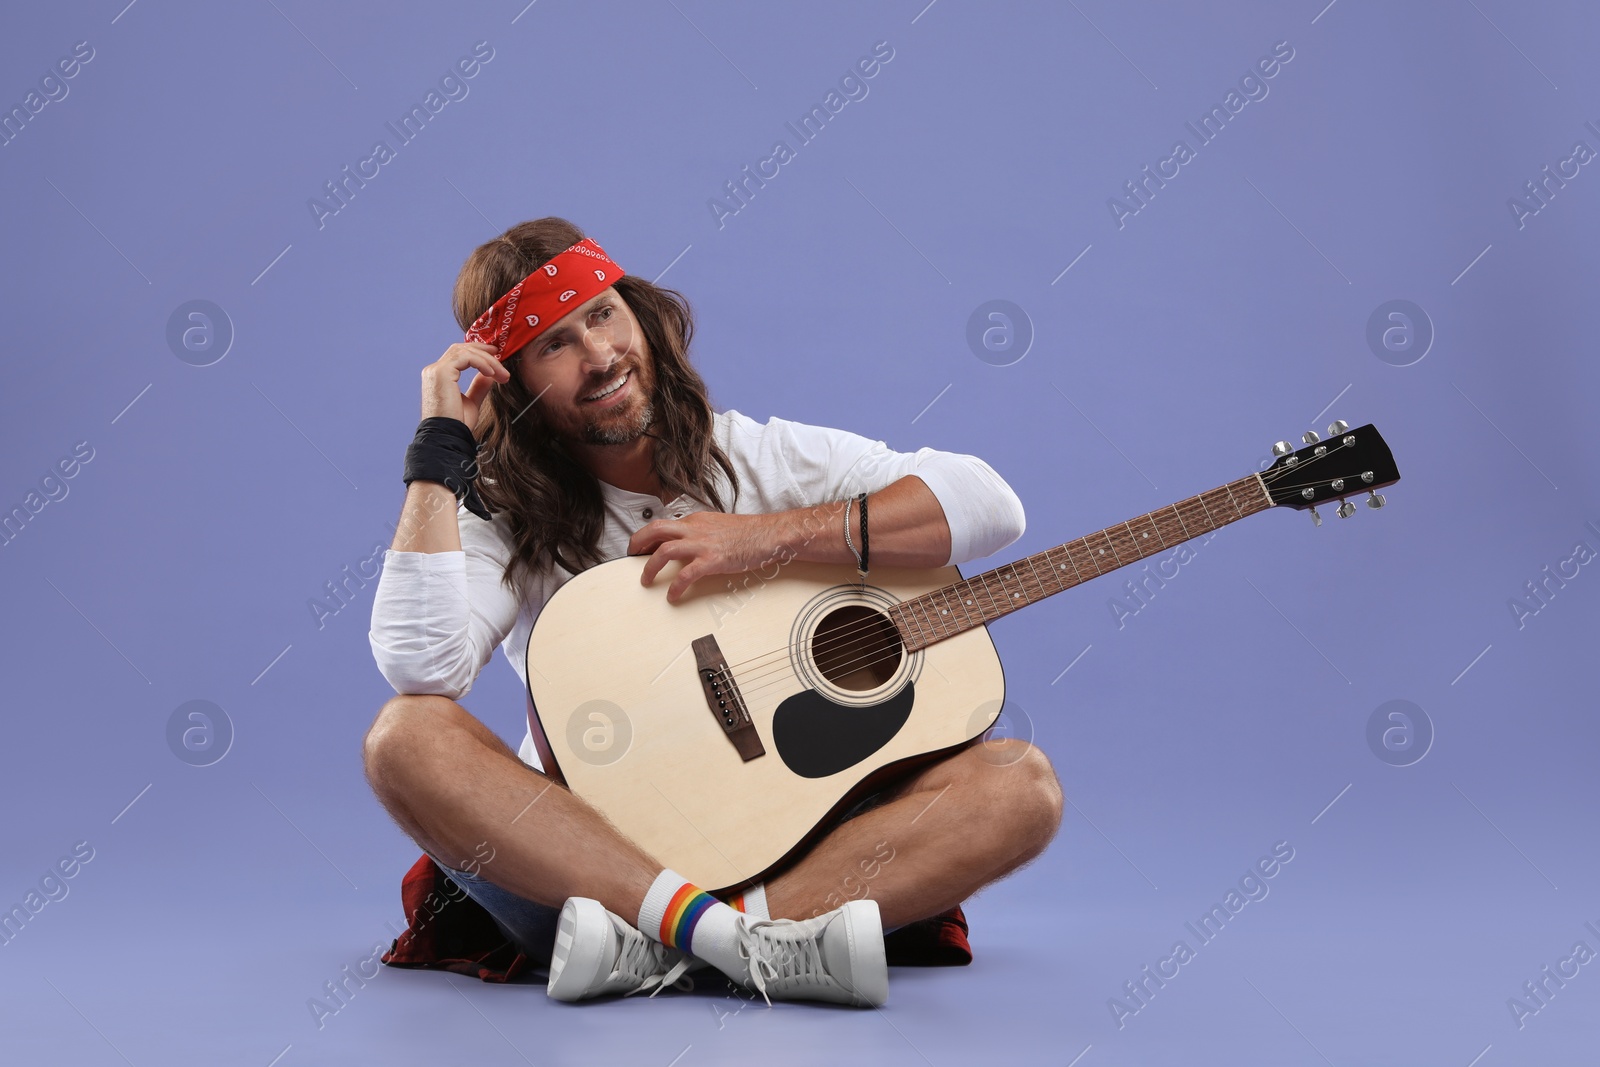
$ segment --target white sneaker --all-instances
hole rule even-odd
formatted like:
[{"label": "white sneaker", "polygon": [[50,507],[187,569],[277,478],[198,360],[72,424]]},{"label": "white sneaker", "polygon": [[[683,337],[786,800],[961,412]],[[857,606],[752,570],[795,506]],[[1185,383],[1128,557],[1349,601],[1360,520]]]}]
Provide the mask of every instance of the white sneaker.
[{"label": "white sneaker", "polygon": [[559,917],[546,994],[559,1001],[572,1002],[596,996],[619,993],[626,995],[648,990],[652,996],[669,985],[692,990],[694,981],[686,976],[686,971],[702,965],[696,958],[647,938],[643,933],[593,899],[573,897],[566,900]]},{"label": "white sneaker", "polygon": [[767,920],[742,918],[737,951],[749,966],[749,986],[762,993],[770,1005],[771,998],[821,1000],[857,1006],[881,1006],[887,999],[888,976],[880,913],[876,900],[867,899],[852,900],[831,912],[806,920],[781,919]]}]

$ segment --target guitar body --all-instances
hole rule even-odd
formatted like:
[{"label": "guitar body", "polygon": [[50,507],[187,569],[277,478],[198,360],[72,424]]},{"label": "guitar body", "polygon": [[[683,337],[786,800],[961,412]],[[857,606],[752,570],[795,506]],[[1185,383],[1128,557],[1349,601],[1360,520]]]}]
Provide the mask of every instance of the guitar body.
[{"label": "guitar body", "polygon": [[[681,565],[671,561],[647,588],[639,583],[647,557],[630,555],[592,567],[571,578],[548,600],[529,636],[527,675],[534,714],[567,785],[660,863],[705,889],[727,888],[754,882],[805,843],[825,820],[913,761],[976,739],[997,720],[1004,700],[1004,672],[986,628],[981,625],[908,654],[884,613],[897,603],[961,580],[958,568],[874,571],[863,585],[853,567],[789,562],[769,581],[756,571],[737,576],[731,592],[725,575],[703,579],[675,606],[664,592]],[[738,691],[711,690],[702,658],[708,636],[727,667],[719,684]],[[717,695],[741,708],[742,746],[736,746]],[[744,758],[752,743],[751,727],[762,754]]]}]

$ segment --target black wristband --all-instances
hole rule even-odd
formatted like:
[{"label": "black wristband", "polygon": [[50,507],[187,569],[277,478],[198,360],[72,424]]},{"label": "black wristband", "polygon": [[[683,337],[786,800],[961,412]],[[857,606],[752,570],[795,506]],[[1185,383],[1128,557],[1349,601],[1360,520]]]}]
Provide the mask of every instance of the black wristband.
[{"label": "black wristband", "polygon": [[868,494],[864,492],[859,495],[861,555],[861,569],[864,574],[869,568],[869,552],[867,502]]},{"label": "black wristband", "polygon": [[403,478],[406,485],[416,480],[433,481],[441,484],[452,491],[458,501],[474,514],[488,521],[492,517],[479,496],[474,482],[479,473],[476,458],[478,443],[471,430],[461,420],[443,416],[422,419],[413,440],[406,451]]}]

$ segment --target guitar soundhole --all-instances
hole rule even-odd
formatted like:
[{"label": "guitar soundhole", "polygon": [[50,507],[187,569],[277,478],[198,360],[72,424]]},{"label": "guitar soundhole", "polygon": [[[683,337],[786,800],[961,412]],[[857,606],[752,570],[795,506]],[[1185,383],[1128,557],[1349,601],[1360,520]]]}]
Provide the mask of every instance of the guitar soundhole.
[{"label": "guitar soundhole", "polygon": [[817,668],[829,682],[843,689],[855,691],[871,690],[883,684],[893,677],[901,662],[902,646],[897,632],[886,615],[865,606],[851,605],[838,608],[823,617],[812,636],[812,655]]}]

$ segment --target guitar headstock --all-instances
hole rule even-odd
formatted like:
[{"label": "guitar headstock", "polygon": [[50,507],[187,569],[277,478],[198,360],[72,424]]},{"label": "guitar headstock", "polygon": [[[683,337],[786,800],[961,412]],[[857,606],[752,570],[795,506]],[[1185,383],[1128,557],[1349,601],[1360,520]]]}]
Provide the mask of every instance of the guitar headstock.
[{"label": "guitar headstock", "polygon": [[1356,506],[1345,498],[1368,492],[1367,505],[1375,509],[1384,506],[1385,499],[1375,491],[1399,481],[1399,474],[1390,449],[1372,424],[1352,429],[1340,419],[1329,426],[1326,440],[1310,430],[1303,437],[1305,446],[1297,450],[1282,440],[1272,447],[1277,460],[1260,474],[1274,505],[1310,509],[1317,526],[1322,523],[1315,506],[1338,498],[1340,518],[1353,514]]}]

